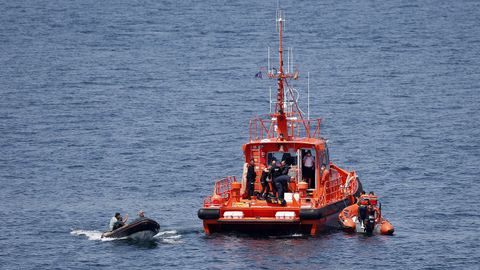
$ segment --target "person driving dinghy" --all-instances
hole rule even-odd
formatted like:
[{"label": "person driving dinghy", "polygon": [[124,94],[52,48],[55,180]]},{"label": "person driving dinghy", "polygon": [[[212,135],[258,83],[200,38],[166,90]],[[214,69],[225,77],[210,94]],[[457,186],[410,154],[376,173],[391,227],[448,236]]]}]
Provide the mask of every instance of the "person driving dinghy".
[{"label": "person driving dinghy", "polygon": [[112,231],[117,229],[125,225],[125,224],[128,220],[128,214],[125,215],[125,220],[123,220],[122,216],[117,212],[114,217],[111,218],[109,225],[109,230]]}]

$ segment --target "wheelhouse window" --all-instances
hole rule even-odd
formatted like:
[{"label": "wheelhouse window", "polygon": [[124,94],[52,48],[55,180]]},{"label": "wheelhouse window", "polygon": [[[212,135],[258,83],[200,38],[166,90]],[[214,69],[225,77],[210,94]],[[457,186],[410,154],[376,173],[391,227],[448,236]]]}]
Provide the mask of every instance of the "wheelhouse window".
[{"label": "wheelhouse window", "polygon": [[275,161],[278,165],[281,161],[285,161],[287,165],[291,166],[293,165],[297,165],[297,153],[295,152],[269,152],[267,156],[267,162],[269,166],[275,159]]}]

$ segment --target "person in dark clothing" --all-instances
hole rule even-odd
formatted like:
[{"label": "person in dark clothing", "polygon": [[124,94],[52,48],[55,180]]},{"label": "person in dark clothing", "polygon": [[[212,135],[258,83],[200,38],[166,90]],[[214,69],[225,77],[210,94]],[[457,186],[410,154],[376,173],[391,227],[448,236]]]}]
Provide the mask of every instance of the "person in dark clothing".
[{"label": "person in dark clothing", "polygon": [[272,181],[277,177],[282,175],[283,173],[282,174],[283,168],[281,166],[277,166],[275,162],[274,164],[272,161],[271,176],[272,174]]},{"label": "person in dark clothing", "polygon": [[124,221],[120,215],[118,218],[117,222],[115,222],[113,226],[113,230],[115,230],[119,228],[123,227],[128,219],[128,214],[125,219]]},{"label": "person in dark clothing", "polygon": [[273,195],[276,196],[277,194],[277,189],[274,181],[275,181],[276,178],[282,175],[282,168],[279,166],[274,162],[272,162],[271,175],[272,183],[272,187]]},{"label": "person in dark clothing", "polygon": [[254,195],[254,188],[256,176],[255,167],[255,162],[253,158],[252,158],[248,166],[247,174],[247,178],[248,196],[250,197]]},{"label": "person in dark clothing", "polygon": [[281,161],[285,161],[288,166],[293,165],[294,161],[294,159],[291,155],[291,154],[287,152],[283,154],[282,157]]},{"label": "person in dark clothing", "polygon": [[262,187],[260,194],[263,198],[266,198],[268,195],[270,191],[270,186],[268,180],[268,178],[271,178],[271,176],[270,172],[271,166],[268,167],[263,169],[262,172],[260,179],[260,180]]},{"label": "person in dark clothing", "polygon": [[369,198],[362,189],[360,197],[359,196],[358,201],[359,209],[358,207],[359,218],[361,225],[362,229],[363,228],[365,223],[365,219],[367,218],[367,209],[370,203],[369,202]]},{"label": "person in dark clothing", "polygon": [[286,161],[282,161],[280,166],[281,170],[281,174],[284,175],[288,175],[289,169],[291,168],[287,165]]},{"label": "person in dark clothing", "polygon": [[288,189],[288,183],[290,182],[291,178],[290,176],[286,175],[282,175],[277,177],[273,180],[276,188],[278,192],[278,198],[281,202],[283,206],[286,203],[284,199],[284,194]]}]

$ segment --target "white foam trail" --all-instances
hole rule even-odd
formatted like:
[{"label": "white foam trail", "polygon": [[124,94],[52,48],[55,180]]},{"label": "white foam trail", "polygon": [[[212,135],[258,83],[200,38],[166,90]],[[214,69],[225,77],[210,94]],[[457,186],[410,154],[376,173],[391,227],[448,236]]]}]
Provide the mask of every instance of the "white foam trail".
[{"label": "white foam trail", "polygon": [[[77,230],[73,230],[69,233],[76,236],[85,236],[89,239],[87,240],[100,241],[110,241],[126,239],[126,237],[124,238],[103,238],[101,237],[103,232],[102,231],[92,230],[83,230],[79,229]],[[166,231],[160,232],[154,236],[154,240],[155,239],[164,243],[171,244],[179,244],[183,243],[182,237],[183,236],[179,234],[178,235],[176,230],[169,230],[171,231]]]},{"label": "white foam trail", "polygon": [[177,231],[175,230],[172,230],[168,231],[164,231],[160,232],[153,237],[157,238],[164,235],[169,234],[177,234]]},{"label": "white foam trail", "polygon": [[182,237],[181,235],[174,235],[166,237],[163,239],[178,239]]},{"label": "white foam trail", "polygon": [[156,235],[154,237],[163,243],[172,244],[179,244],[183,243],[183,240],[181,240],[182,236],[183,235],[178,234],[176,230],[170,230],[168,231],[164,231],[160,232]]},{"label": "white foam trail", "polygon": [[169,244],[179,244],[183,243],[183,241],[174,239],[161,239],[162,242]]},{"label": "white foam trail", "polygon": [[103,232],[102,231],[90,230],[72,230],[70,233],[70,234],[78,236],[85,236],[89,239],[87,240],[102,241],[110,241],[115,240],[117,239],[111,238],[103,238],[101,237]]}]

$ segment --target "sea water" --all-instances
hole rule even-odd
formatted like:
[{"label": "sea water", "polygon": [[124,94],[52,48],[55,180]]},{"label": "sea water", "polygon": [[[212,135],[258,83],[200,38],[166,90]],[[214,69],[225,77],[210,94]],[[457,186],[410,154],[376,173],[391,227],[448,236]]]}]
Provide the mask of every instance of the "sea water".
[{"label": "sea water", "polygon": [[[310,72],[310,117],[322,117],[322,135],[328,139],[332,161],[344,168],[357,171],[366,190],[379,194],[384,215],[395,227],[395,235],[367,237],[335,231],[315,237],[296,235],[277,237],[252,237],[234,234],[205,236],[196,212],[205,197],[211,194],[214,180],[227,175],[240,175],[243,163],[241,145],[248,141],[248,119],[269,111],[269,87],[275,88],[275,81],[253,76],[267,66],[267,47],[271,47],[272,63],[276,65],[275,1],[4,1],[0,3],[0,224],[0,269],[11,269],[384,269],[479,269],[480,217],[478,213],[480,149],[480,1],[453,1],[280,1],[287,18],[284,46],[292,48],[301,79],[292,84],[302,93],[298,104],[307,114],[307,72]],[[103,241],[101,236],[114,212],[129,213],[132,219],[140,208],[161,224],[161,231],[149,245],[125,240]]]}]

